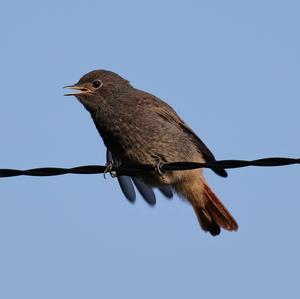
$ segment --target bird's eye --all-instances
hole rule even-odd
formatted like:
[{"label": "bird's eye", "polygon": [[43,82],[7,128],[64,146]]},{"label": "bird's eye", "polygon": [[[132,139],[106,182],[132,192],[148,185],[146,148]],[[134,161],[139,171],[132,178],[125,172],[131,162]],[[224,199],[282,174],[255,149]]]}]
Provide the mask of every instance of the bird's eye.
[{"label": "bird's eye", "polygon": [[94,80],[92,84],[93,88],[97,89],[101,87],[102,86],[102,82],[99,80],[95,80],[95,82]]}]

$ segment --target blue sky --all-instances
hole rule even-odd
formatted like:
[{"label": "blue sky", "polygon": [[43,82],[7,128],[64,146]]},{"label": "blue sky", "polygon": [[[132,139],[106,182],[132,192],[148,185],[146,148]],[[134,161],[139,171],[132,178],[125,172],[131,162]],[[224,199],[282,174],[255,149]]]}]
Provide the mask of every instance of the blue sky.
[{"label": "blue sky", "polygon": [[[300,25],[298,1],[55,1],[44,3],[37,1],[2,2],[0,14],[1,52],[0,59],[1,100],[0,119],[1,155],[0,168],[27,168],[47,166],[66,167],[105,163],[105,149],[88,114],[74,98],[64,96],[62,86],[76,82],[85,72],[100,68],[113,70],[128,79],[135,86],[155,94],[171,104],[204,141],[219,159],[252,159],[271,156],[299,157],[300,148],[299,133]],[[224,233],[215,239],[201,231],[191,207],[176,197],[170,202],[157,193],[158,204],[152,209],[139,197],[133,206],[123,198],[115,179],[104,180],[102,175],[69,175],[43,178],[21,177],[1,179],[0,218],[0,298],[162,298],[198,298],[202,296],[212,298],[299,298],[300,245],[299,230],[299,166],[272,168],[248,168],[231,170],[226,180],[206,170],[207,180],[238,221],[241,229],[236,233]]]}]

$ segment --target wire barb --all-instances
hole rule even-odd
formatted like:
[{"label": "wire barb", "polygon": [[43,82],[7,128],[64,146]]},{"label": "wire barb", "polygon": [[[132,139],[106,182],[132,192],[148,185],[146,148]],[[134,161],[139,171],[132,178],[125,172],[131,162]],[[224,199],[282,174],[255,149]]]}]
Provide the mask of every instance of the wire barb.
[{"label": "wire barb", "polygon": [[[251,166],[268,167],[285,166],[295,164],[300,164],[300,158],[290,158],[274,157],[272,158],[266,158],[248,161],[246,160],[225,160],[213,161],[205,163],[189,162],[176,162],[164,163],[159,166],[162,171],[171,171],[188,170],[200,168],[214,168],[231,169]],[[0,177],[10,177],[23,175],[28,176],[52,176],[68,174],[95,174],[104,173],[107,167],[100,165],[86,165],[88,166],[83,166],[68,168],[47,167],[24,170],[10,169],[0,169]],[[151,171],[155,171],[155,166],[148,164],[141,164],[128,168],[120,166],[120,167],[113,166],[111,170],[116,172],[117,176],[125,175],[132,176],[138,176],[139,173]]]}]

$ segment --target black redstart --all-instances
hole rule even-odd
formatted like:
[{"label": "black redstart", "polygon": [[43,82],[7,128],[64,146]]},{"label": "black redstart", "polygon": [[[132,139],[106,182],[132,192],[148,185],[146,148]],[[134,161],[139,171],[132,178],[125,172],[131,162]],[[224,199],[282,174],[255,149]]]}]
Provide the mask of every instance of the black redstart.
[{"label": "black redstart", "polygon": [[[214,156],[202,141],[168,104],[151,94],[134,88],[129,82],[114,72],[103,70],[96,70],[86,74],[75,84],[67,87],[77,91],[76,93],[66,94],[75,96],[89,112],[106,146],[111,153],[115,162],[119,165],[126,167],[142,164],[153,164],[159,170],[159,164],[166,162],[177,162],[181,161],[204,162],[215,161]],[[149,185],[158,187],[169,186],[181,196],[190,202],[197,216],[202,229],[216,235],[220,234],[220,228],[231,231],[236,231],[239,225],[208,185],[201,170],[197,170],[172,171],[152,171],[139,174],[139,178]],[[226,171],[218,168],[212,170],[222,176],[227,176]]]}]

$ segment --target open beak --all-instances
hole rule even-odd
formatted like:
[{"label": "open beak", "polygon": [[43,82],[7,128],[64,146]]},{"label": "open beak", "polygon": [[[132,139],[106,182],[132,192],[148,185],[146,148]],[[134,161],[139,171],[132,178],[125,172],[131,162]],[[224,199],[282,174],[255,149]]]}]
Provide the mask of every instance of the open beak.
[{"label": "open beak", "polygon": [[71,85],[69,86],[65,86],[62,88],[66,88],[71,89],[79,92],[71,93],[64,94],[64,96],[76,96],[89,93],[90,91],[90,90],[84,87],[75,85]]}]

